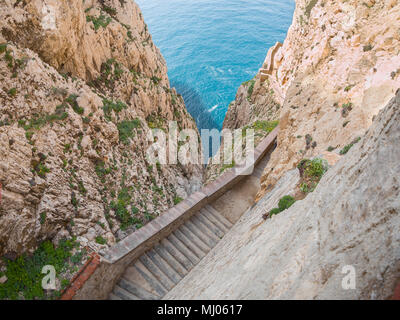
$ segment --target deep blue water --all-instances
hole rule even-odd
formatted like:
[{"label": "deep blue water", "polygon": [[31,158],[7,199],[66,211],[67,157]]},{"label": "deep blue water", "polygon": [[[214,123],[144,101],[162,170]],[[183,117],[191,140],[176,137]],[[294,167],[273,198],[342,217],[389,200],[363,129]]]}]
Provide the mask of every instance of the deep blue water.
[{"label": "deep blue water", "polygon": [[291,23],[295,5],[294,0],[137,0],[155,43],[160,49],[167,62],[171,84],[184,98],[188,110],[195,120],[199,129],[206,128],[210,129],[214,128],[221,129],[229,103],[235,98],[236,92],[241,83],[254,77],[264,60],[268,49],[278,41],[283,41]]}]

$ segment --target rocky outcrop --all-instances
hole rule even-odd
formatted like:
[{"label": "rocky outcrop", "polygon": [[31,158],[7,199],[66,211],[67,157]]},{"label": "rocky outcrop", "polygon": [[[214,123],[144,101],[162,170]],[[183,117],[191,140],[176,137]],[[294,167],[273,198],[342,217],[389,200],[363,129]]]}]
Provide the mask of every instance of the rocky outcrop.
[{"label": "rocky outcrop", "polygon": [[[245,125],[255,118],[274,116],[274,112],[280,120],[280,132],[278,138],[278,146],[264,172],[259,198],[271,189],[285,172],[295,167],[302,158],[315,156],[328,149],[338,151],[366,131],[370,127],[373,118],[388,102],[400,86],[400,41],[399,26],[400,3],[394,0],[378,1],[343,1],[297,0],[293,21],[283,45],[277,45],[271,48],[262,69],[255,78],[247,101],[239,95],[234,103],[230,106],[224,126],[229,128]],[[282,106],[277,112],[275,104]],[[258,110],[262,110],[264,114],[260,117]]]},{"label": "rocky outcrop", "polygon": [[379,114],[363,138],[325,174],[315,191],[286,210],[264,222],[261,216],[275,207],[282,196],[293,194],[300,177],[297,169],[286,172],[271,191],[261,198],[257,205],[248,211],[210,253],[167,295],[165,299],[387,299],[392,297],[400,275],[400,239],[398,231],[400,227],[400,167],[399,163],[400,155],[400,91]]},{"label": "rocky outcrop", "polygon": [[279,119],[281,104],[276,100],[274,91],[266,86],[256,87],[257,81],[255,78],[242,84],[239,88],[234,101],[229,106],[228,111],[225,117],[223,125],[223,129],[235,129],[242,128],[259,120],[268,121],[273,121]]},{"label": "rocky outcrop", "polygon": [[165,61],[152,41],[139,9],[133,1],[102,0],[80,1],[21,1],[7,0],[0,3],[0,151],[0,182],[1,186],[0,219],[0,255],[13,256],[32,251],[41,240],[76,236],[82,245],[98,250],[114,243],[143,225],[173,205],[175,199],[183,198],[200,187],[202,179],[202,168],[191,165],[185,166],[152,165],[146,159],[146,151],[153,142],[147,136],[148,130],[155,127],[167,128],[169,120],[175,120],[180,128],[196,129],[196,125],[186,110],[183,99],[169,85]]}]

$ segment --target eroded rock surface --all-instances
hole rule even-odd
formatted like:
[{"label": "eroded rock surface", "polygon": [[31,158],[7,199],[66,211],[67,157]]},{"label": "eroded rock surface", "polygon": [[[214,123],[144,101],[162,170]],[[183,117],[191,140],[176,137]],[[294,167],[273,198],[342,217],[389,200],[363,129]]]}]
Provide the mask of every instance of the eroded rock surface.
[{"label": "eroded rock surface", "polygon": [[165,61],[153,43],[138,7],[133,1],[106,0],[98,1],[19,1],[8,0],[0,2],[0,173],[1,192],[0,215],[0,256],[6,254],[17,255],[34,250],[39,242],[45,239],[57,239],[76,235],[81,244],[97,250],[113,244],[174,205],[174,198],[183,198],[200,187],[202,180],[202,168],[191,165],[183,166],[151,165],[146,159],[146,152],[153,141],[146,136],[150,128],[167,128],[169,119],[176,121],[179,128],[195,129],[196,125],[186,110],[183,99],[169,85]]}]

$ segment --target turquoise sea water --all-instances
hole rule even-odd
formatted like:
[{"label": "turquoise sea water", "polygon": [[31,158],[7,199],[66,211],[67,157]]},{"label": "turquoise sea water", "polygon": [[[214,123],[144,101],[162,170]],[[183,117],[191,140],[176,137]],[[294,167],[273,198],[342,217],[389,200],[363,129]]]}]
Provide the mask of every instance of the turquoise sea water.
[{"label": "turquoise sea water", "polygon": [[268,49],[278,41],[283,41],[291,23],[295,5],[294,0],[137,0],[155,43],[160,49],[167,62],[171,84],[184,97],[187,108],[196,121],[198,129],[209,128],[221,129],[229,103],[235,98],[236,92],[241,83],[254,77],[264,60]]}]

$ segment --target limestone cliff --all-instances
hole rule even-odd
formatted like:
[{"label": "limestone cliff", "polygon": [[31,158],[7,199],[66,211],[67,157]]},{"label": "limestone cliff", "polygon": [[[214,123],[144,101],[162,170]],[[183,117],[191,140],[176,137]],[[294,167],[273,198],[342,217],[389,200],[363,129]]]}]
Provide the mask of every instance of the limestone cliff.
[{"label": "limestone cliff", "polygon": [[400,179],[400,150],[399,146],[400,132],[400,91],[379,114],[363,138],[325,174],[314,192],[288,209],[265,221],[260,217],[277,205],[279,199],[285,195],[293,195],[300,176],[297,169],[286,172],[271,191],[261,198],[257,205],[247,211],[230,231],[217,245],[165,298],[170,299],[388,299],[392,297],[400,274]]},{"label": "limestone cliff", "polygon": [[272,188],[283,174],[297,165],[302,158],[315,156],[328,149],[337,152],[363,134],[370,126],[374,118],[393,96],[400,84],[400,4],[396,0],[374,1],[354,1],[296,0],[296,8],[291,26],[283,45],[278,43],[270,49],[263,65],[255,79],[245,84],[239,89],[237,97],[230,107],[223,126],[229,128],[241,127],[255,120],[280,118],[280,132],[278,138],[278,146],[264,172],[259,198]]},{"label": "limestone cliff", "polygon": [[196,128],[194,121],[187,112],[182,97],[170,88],[165,61],[153,43],[138,6],[132,1],[110,0],[63,1],[57,0],[0,0],[0,173],[1,192],[0,213],[0,256],[6,255],[10,257],[31,251],[44,239],[57,239],[76,235],[81,244],[99,250],[132,232],[199,187],[202,179],[202,167],[182,166],[150,165],[145,158],[147,148],[153,142],[147,139],[148,128],[166,128],[168,120],[176,120],[180,128]]}]

